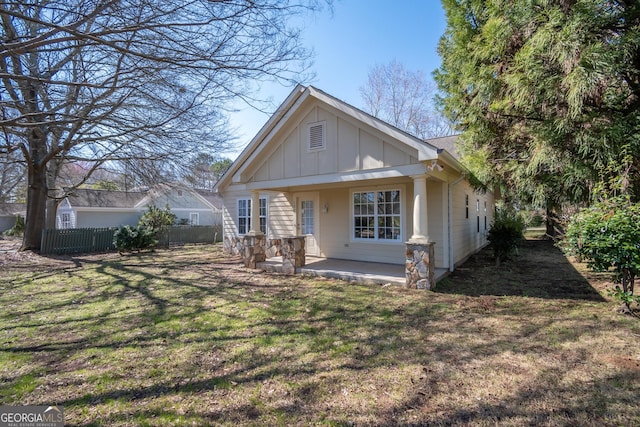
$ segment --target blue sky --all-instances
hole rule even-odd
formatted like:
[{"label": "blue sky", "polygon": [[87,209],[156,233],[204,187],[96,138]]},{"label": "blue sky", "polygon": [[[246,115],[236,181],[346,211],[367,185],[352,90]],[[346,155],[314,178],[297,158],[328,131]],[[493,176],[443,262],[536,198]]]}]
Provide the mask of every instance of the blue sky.
[{"label": "blue sky", "polygon": [[[326,11],[303,19],[303,34],[305,46],[315,51],[313,70],[316,75],[315,80],[303,83],[312,85],[357,107],[363,107],[358,89],[366,82],[369,70],[375,64],[387,64],[395,59],[411,71],[422,70],[428,75],[441,64],[436,51],[438,41],[447,26],[440,0],[397,0],[393,1],[369,0],[335,0],[333,14]],[[233,159],[250,141],[270,116],[248,107],[238,106],[242,110],[231,115],[231,125],[235,128],[239,146],[238,152],[227,154]],[[264,85],[259,96],[273,99],[275,109],[286,97],[293,88],[276,85]]]}]

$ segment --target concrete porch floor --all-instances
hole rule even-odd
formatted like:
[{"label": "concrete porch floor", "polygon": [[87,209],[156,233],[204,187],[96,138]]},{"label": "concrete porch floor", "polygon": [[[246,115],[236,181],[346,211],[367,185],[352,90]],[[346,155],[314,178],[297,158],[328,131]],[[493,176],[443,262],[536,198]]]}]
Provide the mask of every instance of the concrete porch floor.
[{"label": "concrete porch floor", "polygon": [[[357,261],[307,256],[305,266],[301,268],[301,274],[322,277],[333,278],[360,283],[371,284],[385,284],[389,283],[404,286],[406,282],[405,273],[405,267],[402,265]],[[257,264],[257,267],[265,271],[278,272],[282,272],[282,257],[274,257],[268,259],[264,262]],[[435,275],[436,283],[448,274],[448,270],[436,268]]]}]

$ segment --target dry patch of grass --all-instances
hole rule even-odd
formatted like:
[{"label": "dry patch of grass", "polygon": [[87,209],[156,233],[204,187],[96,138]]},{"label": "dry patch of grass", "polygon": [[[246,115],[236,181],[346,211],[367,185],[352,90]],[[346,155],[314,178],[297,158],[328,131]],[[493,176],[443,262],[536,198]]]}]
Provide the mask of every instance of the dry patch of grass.
[{"label": "dry patch of grass", "polygon": [[640,425],[637,400],[640,395],[640,325],[637,320],[614,313],[615,303],[606,298],[607,277],[585,273],[580,265],[571,264],[547,243],[527,242],[519,259],[497,269],[484,251],[441,284],[437,293],[253,272],[240,267],[237,259],[223,258],[219,246],[196,246],[123,257],[112,254],[51,259],[39,257],[0,259],[0,399],[3,404],[64,404],[68,425],[478,425],[584,425]]}]

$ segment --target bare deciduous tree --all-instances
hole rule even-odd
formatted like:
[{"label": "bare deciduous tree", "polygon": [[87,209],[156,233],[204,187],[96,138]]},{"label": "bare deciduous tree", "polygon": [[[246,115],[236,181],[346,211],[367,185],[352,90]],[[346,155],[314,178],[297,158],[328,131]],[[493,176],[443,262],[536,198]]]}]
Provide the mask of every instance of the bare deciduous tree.
[{"label": "bare deciduous tree", "polygon": [[93,170],[126,160],[129,168],[139,165],[168,166],[197,152],[218,153],[230,144],[223,113],[224,103],[234,98],[247,96],[251,84],[268,78],[296,82],[305,78],[300,73],[306,71],[308,52],[302,48],[298,30],[288,27],[288,17],[319,6],[314,0],[291,2],[275,0],[231,0],[225,1],[185,0],[32,0],[0,2],[0,33],[1,125],[9,134],[6,151],[21,153],[28,172],[27,221],[22,249],[39,249],[41,231],[45,226],[46,205],[55,216],[55,203],[65,192],[56,185],[62,165],[75,162],[92,165],[89,171],[76,185],[81,184]]},{"label": "bare deciduous tree", "polygon": [[376,65],[369,70],[367,83],[359,89],[367,112],[405,131],[423,139],[447,135],[452,132],[452,128],[447,120],[434,109],[433,100],[436,90],[435,84],[420,71],[414,72],[406,69],[404,65],[394,60],[385,65]]}]

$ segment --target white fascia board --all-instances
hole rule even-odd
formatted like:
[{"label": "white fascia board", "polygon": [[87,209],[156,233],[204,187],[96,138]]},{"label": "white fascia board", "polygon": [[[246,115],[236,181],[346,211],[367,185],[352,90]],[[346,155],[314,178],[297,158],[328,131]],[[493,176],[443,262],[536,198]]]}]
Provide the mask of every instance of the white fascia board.
[{"label": "white fascia board", "polygon": [[309,96],[309,91],[305,91],[302,95],[298,97],[293,105],[284,112],[283,116],[280,116],[277,122],[261,140],[261,143],[257,145],[249,156],[236,171],[233,175],[232,180],[235,183],[242,182],[242,175],[248,167],[261,156],[262,153],[268,144],[268,142],[282,127],[286,125],[290,117],[297,111],[300,106]]},{"label": "white fascia board", "polygon": [[417,164],[388,168],[356,171],[333,174],[316,175],[286,179],[258,182],[250,182],[245,185],[245,190],[265,190],[273,188],[280,188],[311,185],[315,185],[339,183],[403,177],[426,174],[426,166],[421,163]]},{"label": "white fascia board", "polygon": [[366,113],[316,89],[313,87],[309,87],[311,95],[338,110],[356,119],[397,140],[410,146],[418,151],[418,160],[422,161],[438,159],[438,149],[430,144],[408,134]]},{"label": "white fascia board", "polygon": [[443,162],[457,170],[458,172],[463,173],[469,172],[469,170],[457,159],[447,151],[443,149],[439,149],[438,158],[442,160]]},{"label": "white fascia board", "polygon": [[282,118],[291,110],[291,108],[301,95],[307,91],[306,87],[302,85],[297,85],[276,111],[264,125],[245,148],[227,171],[223,175],[214,186],[213,191],[218,192],[222,191],[230,182],[237,174],[238,169],[245,164],[254,151],[261,145],[263,141],[276,125],[280,123]]}]

